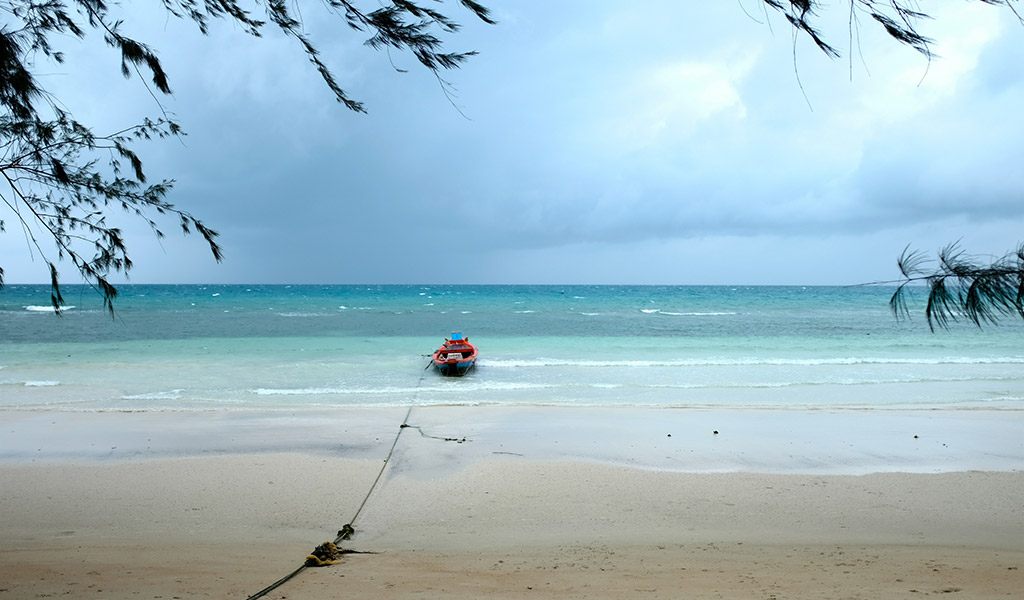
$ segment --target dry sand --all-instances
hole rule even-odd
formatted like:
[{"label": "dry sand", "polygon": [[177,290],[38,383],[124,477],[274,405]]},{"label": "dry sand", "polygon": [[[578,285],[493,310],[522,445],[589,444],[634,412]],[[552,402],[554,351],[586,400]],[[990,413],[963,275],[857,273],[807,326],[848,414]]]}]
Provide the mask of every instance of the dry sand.
[{"label": "dry sand", "polygon": [[[382,478],[355,521],[357,533],[344,547],[369,553],[347,555],[340,565],[307,569],[266,598],[918,598],[931,595],[977,599],[1022,597],[1024,574],[1024,473],[1019,470],[927,473],[888,472],[858,475],[754,472],[698,473],[622,466],[569,457],[529,457],[529,444],[516,443],[514,452],[489,445],[483,454],[472,439],[427,437],[407,427]],[[272,451],[105,460],[7,460],[0,462],[0,600],[49,597],[136,598],[247,598],[296,568],[316,544],[329,539],[356,514],[383,464],[390,441],[384,438],[371,452],[339,453]],[[22,435],[15,416],[3,424]],[[628,455],[629,444],[618,443],[619,451]]]}]

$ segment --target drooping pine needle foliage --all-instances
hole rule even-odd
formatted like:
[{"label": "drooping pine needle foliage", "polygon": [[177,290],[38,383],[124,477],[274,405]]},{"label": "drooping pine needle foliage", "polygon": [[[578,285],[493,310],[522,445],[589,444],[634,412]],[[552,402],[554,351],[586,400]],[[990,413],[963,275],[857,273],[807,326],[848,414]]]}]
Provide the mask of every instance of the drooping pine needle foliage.
[{"label": "drooping pine needle foliage", "polygon": [[[860,17],[866,16],[885,29],[888,34],[897,41],[913,48],[928,58],[932,58],[930,47],[932,40],[920,34],[916,29],[919,23],[930,18],[928,14],[917,9],[919,3],[914,0],[849,0],[848,4],[840,3],[842,7],[848,9],[850,33],[858,26]],[[839,50],[824,39],[823,35],[815,24],[821,10],[836,10],[823,0],[763,0],[766,6],[782,13],[797,33],[807,35],[823,53],[834,58],[840,56]],[[1021,18],[1015,5],[1016,0],[976,0],[985,4],[1005,6],[1019,19]]]},{"label": "drooping pine needle foliage", "polygon": [[[0,195],[28,239],[30,246],[44,258],[50,274],[52,303],[58,311],[62,303],[56,261],[70,261],[82,276],[102,293],[106,307],[110,310],[117,290],[106,280],[110,272],[128,273],[132,266],[121,230],[107,223],[107,212],[118,208],[145,220],[159,238],[164,235],[150,215],[175,214],[186,233],[194,229],[204,237],[218,261],[223,255],[215,240],[217,234],[185,211],[180,210],[163,200],[174,182],[168,181],[147,185],[141,161],[129,146],[137,140],[178,135],[177,124],[166,120],[150,121],[110,135],[98,136],[63,111],[55,109],[56,117],[46,122],[37,116],[21,120],[8,115],[0,116],[0,141],[3,159],[0,169],[6,189]],[[49,247],[40,235],[47,237],[55,248],[55,261],[47,251]]]},{"label": "drooping pine needle foliage", "polygon": [[903,278],[889,303],[897,318],[907,318],[910,314],[907,296],[911,285],[924,283],[928,291],[925,312],[929,327],[934,331],[935,327],[948,328],[951,323],[964,318],[978,326],[997,323],[1000,318],[1012,315],[1024,317],[1024,243],[1014,252],[992,261],[982,261],[968,255],[956,244],[951,244],[940,251],[935,262],[919,251],[905,250],[897,261]]},{"label": "drooping pine needle foliage", "polygon": [[[171,94],[170,80],[153,48],[122,33],[122,22],[114,15],[119,5],[105,0],[0,0],[0,167],[0,232],[17,231],[26,238],[29,252],[44,264],[51,282],[51,301],[58,313],[63,302],[57,264],[70,262],[85,281],[97,288],[110,312],[118,290],[108,281],[112,273],[128,274],[133,266],[122,231],[108,221],[112,211],[122,210],[145,221],[159,238],[165,236],[157,222],[170,218],[186,233],[197,232],[204,238],[217,262],[224,257],[215,231],[166,200],[174,180],[148,184],[141,159],[132,147],[137,141],[185,135],[178,124],[164,116],[110,134],[98,134],[60,107],[64,105],[45,90],[34,75],[41,63],[62,63],[65,57],[51,45],[51,39],[102,35],[125,77],[146,75],[147,86],[163,94]],[[371,11],[344,0],[322,0],[346,27],[369,36],[365,44],[374,49],[388,48],[411,52],[423,66],[436,74],[441,70],[456,68],[476,52],[445,52],[441,36],[458,32],[460,26],[435,8],[439,1],[395,0],[389,3],[365,1]],[[161,0],[170,16],[193,21],[205,35],[213,18],[230,21],[254,37],[261,37],[268,24],[294,39],[337,100],[352,111],[365,112],[365,107],[342,89],[303,28],[297,3],[283,0]],[[486,23],[494,23],[489,10],[473,0],[458,0],[458,4]],[[0,288],[5,282],[0,266]]]}]

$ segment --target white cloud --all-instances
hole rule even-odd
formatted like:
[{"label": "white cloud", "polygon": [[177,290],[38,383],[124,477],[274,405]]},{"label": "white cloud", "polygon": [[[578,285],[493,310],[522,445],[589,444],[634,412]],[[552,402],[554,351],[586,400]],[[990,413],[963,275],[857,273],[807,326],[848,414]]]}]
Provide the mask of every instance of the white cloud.
[{"label": "white cloud", "polygon": [[[639,152],[649,152],[683,143],[702,130],[720,127],[732,128],[747,115],[747,105],[741,89],[745,80],[758,61],[759,47],[724,38],[701,48],[693,42],[665,46],[663,41],[639,57],[636,49],[630,49],[618,61],[606,66],[600,77],[606,85],[590,94],[592,109],[581,114],[577,130],[581,140],[615,156]],[[645,30],[636,27],[632,34],[662,40],[666,32]],[[621,44],[638,43],[634,41],[617,40]]]},{"label": "white cloud", "polygon": [[714,126],[708,121],[742,120],[747,112],[738,87],[755,60],[749,55],[739,59],[701,62],[690,60],[684,60],[643,69],[624,86],[624,91],[613,105],[627,107],[621,116],[613,116],[609,128],[614,134],[613,143],[631,150],[642,149],[654,145],[684,141],[702,126]]}]

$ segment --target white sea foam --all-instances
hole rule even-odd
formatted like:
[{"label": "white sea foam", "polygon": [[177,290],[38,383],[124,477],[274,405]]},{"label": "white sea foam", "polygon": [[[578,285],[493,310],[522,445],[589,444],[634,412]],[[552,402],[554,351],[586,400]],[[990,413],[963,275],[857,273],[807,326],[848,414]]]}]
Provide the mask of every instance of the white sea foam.
[{"label": "white sea foam", "polygon": [[[37,305],[28,305],[30,306],[25,306],[25,310],[31,312],[54,313],[56,309],[51,305],[47,306]],[[72,305],[62,306],[61,310],[65,311],[70,310],[76,308],[76,307]]]},{"label": "white sea foam", "polygon": [[416,387],[352,387],[290,388],[258,388],[249,391],[257,396],[329,396],[333,395],[348,396],[356,395],[379,396],[400,396],[404,398],[413,397],[419,394],[428,394],[440,392],[447,394],[486,391],[506,391],[540,389],[552,389],[556,384],[538,384],[523,382],[510,382],[463,379],[454,381],[441,379],[438,383],[421,385]]},{"label": "white sea foam", "polygon": [[59,381],[42,380],[40,381],[25,381],[24,384],[25,387],[53,387],[61,385]]},{"label": "white sea foam", "polygon": [[122,395],[120,399],[127,400],[176,400],[181,399],[184,391],[183,389],[175,389],[173,390],[138,394],[128,395]]},{"label": "white sea foam", "polygon": [[727,316],[736,315],[736,312],[722,311],[681,312],[667,311],[656,309],[640,309],[640,312],[647,314],[656,314],[668,316]]},{"label": "white sea foam", "polygon": [[845,366],[868,365],[981,365],[1024,364],[1024,357],[958,357],[912,358],[856,357],[813,358],[778,358],[740,357],[735,358],[717,357],[685,359],[657,359],[641,360],[637,359],[595,360],[550,358],[539,357],[531,359],[481,359],[478,364],[489,367],[500,368],[545,367],[687,367],[784,366]]},{"label": "white sea foam", "polygon": [[[886,377],[875,374],[859,378],[847,377],[817,377],[809,376],[792,380],[771,381],[767,380],[733,381],[721,381],[717,380],[670,383],[655,383],[645,382],[630,384],[640,388],[672,390],[716,389],[741,390],[781,389],[785,388],[834,386],[838,388],[872,385],[903,384],[942,384],[965,383],[979,380],[973,378],[953,375],[945,376],[898,375]],[[998,377],[986,381],[999,381]],[[1012,377],[1005,381],[1015,381]]]},{"label": "white sea foam", "polygon": [[[358,393],[358,391],[350,388],[258,388],[249,390],[249,392],[261,396],[296,396],[300,395],[304,396],[321,395],[343,395],[347,394]],[[373,388],[375,389],[362,390],[362,393],[384,394],[391,393],[400,393],[410,391],[393,388]]]},{"label": "white sea foam", "polygon": [[492,381],[480,379],[464,379],[449,385],[447,384],[438,386],[431,386],[419,389],[426,392],[437,391],[450,392],[454,391],[468,393],[482,391],[501,391],[532,390],[551,389],[559,387],[556,383],[551,383],[545,384],[522,382]]}]

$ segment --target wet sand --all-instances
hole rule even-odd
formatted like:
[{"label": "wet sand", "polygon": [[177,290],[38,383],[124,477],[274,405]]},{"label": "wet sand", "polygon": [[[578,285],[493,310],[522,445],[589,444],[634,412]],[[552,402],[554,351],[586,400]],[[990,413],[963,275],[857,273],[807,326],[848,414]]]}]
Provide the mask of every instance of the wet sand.
[{"label": "wet sand", "polygon": [[[0,599],[63,596],[109,598],[247,598],[298,567],[307,553],[355,517],[356,535],[343,546],[367,554],[348,554],[339,565],[306,569],[267,598],[795,598],[920,597],[1014,598],[1024,586],[1024,475],[1019,436],[1021,417],[1013,411],[886,415],[757,413],[744,416],[641,410],[442,407],[414,410],[405,429],[397,429],[407,410],[362,410],[278,416],[127,413],[101,414],[0,413],[6,441],[0,442]],[[377,488],[366,498],[399,431],[400,437]],[[787,431],[757,436],[755,422]],[[794,448],[777,451],[787,436]]]}]

